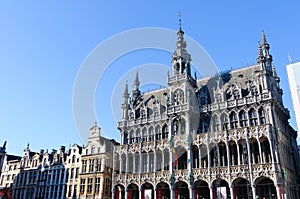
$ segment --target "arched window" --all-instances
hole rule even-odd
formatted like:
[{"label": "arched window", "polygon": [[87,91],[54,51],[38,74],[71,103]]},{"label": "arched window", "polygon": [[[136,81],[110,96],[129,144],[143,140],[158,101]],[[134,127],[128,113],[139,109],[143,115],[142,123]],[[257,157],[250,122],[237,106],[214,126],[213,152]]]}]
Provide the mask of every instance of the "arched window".
[{"label": "arched window", "polygon": [[257,124],[257,118],[256,111],[253,109],[255,108],[251,108],[248,113],[249,117],[250,126],[256,126]]},{"label": "arched window", "polygon": [[247,125],[247,119],[246,112],[243,110],[242,109],[239,113],[239,117],[240,127],[246,127]]},{"label": "arched window", "polygon": [[230,128],[233,129],[237,128],[238,120],[237,121],[237,116],[235,112],[231,112],[229,116],[230,122]]},{"label": "arched window", "polygon": [[148,131],[149,133],[149,141],[153,141],[154,140],[154,136],[153,127],[150,127]]},{"label": "arched window", "polygon": [[91,148],[91,154],[94,154],[95,152],[95,147],[93,145]]},{"label": "arched window", "polygon": [[213,132],[219,131],[220,130],[220,126],[219,119],[217,115],[214,115],[212,119],[212,128]]},{"label": "arched window", "polygon": [[131,130],[129,140],[129,144],[132,144],[133,143],[135,138],[133,130],[132,132]]},{"label": "arched window", "polygon": [[226,114],[224,112],[221,116],[221,124],[222,130],[227,130],[228,128],[228,118]]},{"label": "arched window", "polygon": [[175,136],[177,134],[179,134],[179,124],[177,120],[174,120],[173,123],[173,128]]},{"label": "arched window", "polygon": [[186,130],[186,121],[183,119],[181,119],[180,124],[181,125],[180,130],[181,130],[181,134],[185,134]]},{"label": "arched window", "polygon": [[142,109],[141,114],[142,118],[145,118],[146,116],[146,110],[144,109]]},{"label": "arched window", "polygon": [[263,108],[260,108],[258,111],[259,117],[260,125],[266,124],[265,111],[264,112]]},{"label": "arched window", "polygon": [[72,157],[72,163],[75,163],[76,156],[74,154]]},{"label": "arched window", "polygon": [[252,96],[257,95],[258,91],[257,87],[254,85],[252,85],[250,89],[251,95],[254,95]]},{"label": "arched window", "polygon": [[156,140],[162,139],[161,138],[161,134],[160,127],[158,126],[156,126],[155,130],[155,134]]},{"label": "arched window", "polygon": [[240,97],[240,92],[238,87],[236,85],[233,91],[234,100],[235,99],[239,99]]},{"label": "arched window", "polygon": [[222,101],[222,95],[219,91],[216,95],[216,101],[217,103],[221,103]]},{"label": "arched window", "polygon": [[159,109],[156,105],[154,108],[154,115],[158,115],[159,113]]},{"label": "arched window", "polygon": [[134,114],[131,110],[130,115],[130,120],[133,120],[134,118]]},{"label": "arched window", "polygon": [[140,135],[141,137],[140,130],[138,129],[136,130],[135,141],[136,143],[140,142]]},{"label": "arched window", "polygon": [[178,89],[174,92],[174,101],[175,105],[183,104],[184,102],[184,94],[182,90]]},{"label": "arched window", "polygon": [[147,142],[147,131],[145,127],[142,131],[142,142]]},{"label": "arched window", "polygon": [[168,137],[168,126],[165,124],[162,129],[162,139],[164,139]]}]

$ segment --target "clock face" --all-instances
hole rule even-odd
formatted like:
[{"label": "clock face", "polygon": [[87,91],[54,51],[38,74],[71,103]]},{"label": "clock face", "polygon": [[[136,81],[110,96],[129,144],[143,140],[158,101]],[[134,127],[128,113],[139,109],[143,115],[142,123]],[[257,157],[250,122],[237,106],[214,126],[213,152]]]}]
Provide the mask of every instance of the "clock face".
[{"label": "clock face", "polygon": [[181,45],[181,43],[179,41],[177,44],[177,47],[180,47]]}]

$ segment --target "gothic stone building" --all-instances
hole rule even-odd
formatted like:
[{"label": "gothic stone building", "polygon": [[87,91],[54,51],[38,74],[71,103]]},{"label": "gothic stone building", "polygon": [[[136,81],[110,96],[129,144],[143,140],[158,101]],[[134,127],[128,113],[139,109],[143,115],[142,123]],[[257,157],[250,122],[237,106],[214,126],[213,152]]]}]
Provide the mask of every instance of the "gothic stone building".
[{"label": "gothic stone building", "polygon": [[274,198],[279,199],[283,198],[294,199],[299,198],[299,175],[300,171],[299,156],[297,152],[296,138],[297,134],[289,124],[289,112],[284,106],[282,100],[282,90],[279,85],[280,80],[272,63],[272,57],[269,52],[270,47],[263,33],[262,38],[262,44],[258,44],[258,51],[257,64],[240,69],[220,73],[213,77],[199,79],[191,76],[190,55],[187,51],[182,28],[177,32],[178,38],[175,51],[172,57],[173,74],[168,77],[168,87],[142,94],[139,88],[138,73],[134,82],[134,86],[131,96],[128,91],[128,85],[126,85],[122,107],[122,118],[118,125],[121,138],[121,145],[114,148],[113,198],[117,199],[150,198],[164,199],[201,198]]}]

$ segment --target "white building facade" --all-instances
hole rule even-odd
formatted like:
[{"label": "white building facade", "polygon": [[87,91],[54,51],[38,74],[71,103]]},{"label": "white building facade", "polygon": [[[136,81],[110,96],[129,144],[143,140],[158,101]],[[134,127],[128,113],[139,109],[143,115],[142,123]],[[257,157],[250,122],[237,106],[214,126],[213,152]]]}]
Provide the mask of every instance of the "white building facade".
[{"label": "white building facade", "polygon": [[249,67],[217,74],[213,77],[200,79],[191,76],[191,55],[187,52],[184,37],[184,33],[180,28],[177,33],[178,37],[175,51],[172,57],[173,75],[168,77],[168,87],[142,94],[139,88],[140,82],[137,74],[131,96],[126,85],[122,107],[122,120],[117,124],[120,131],[121,145],[114,148],[114,169],[112,190],[114,199],[152,198],[161,199],[177,199],[188,198],[192,199],[227,198],[237,199],[244,198],[282,198],[295,199],[299,198],[299,178],[300,164],[296,141],[297,133],[290,126],[288,120],[290,116],[282,101],[282,90],[279,85],[280,80],[272,63],[272,57],[269,51],[270,47],[263,33],[262,42],[258,47],[257,64]]}]

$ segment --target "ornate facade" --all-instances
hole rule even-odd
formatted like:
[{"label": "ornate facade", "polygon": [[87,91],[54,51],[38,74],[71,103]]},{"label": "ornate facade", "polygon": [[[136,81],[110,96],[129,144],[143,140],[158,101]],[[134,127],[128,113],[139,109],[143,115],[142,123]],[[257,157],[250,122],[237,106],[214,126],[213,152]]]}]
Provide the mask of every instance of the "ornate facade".
[{"label": "ornate facade", "polygon": [[111,199],[112,169],[112,161],[113,145],[117,144],[114,140],[110,140],[99,135],[101,130],[96,123],[90,130],[90,134],[87,146],[84,147],[81,158],[81,171],[79,175],[79,197],[82,199]]},{"label": "ornate facade", "polygon": [[139,88],[140,83],[137,73],[131,96],[126,83],[122,108],[122,118],[118,125],[121,138],[121,145],[114,148],[113,198],[120,199],[147,198],[147,196],[159,199],[206,198],[244,198],[282,198],[295,199],[299,198],[299,184],[300,164],[296,141],[297,134],[288,123],[289,113],[282,103],[282,90],[279,85],[280,80],[272,63],[272,57],[269,52],[270,46],[267,42],[266,36],[262,33],[262,44],[258,45],[257,65],[220,73],[213,77],[199,79],[195,76],[191,76],[191,56],[186,49],[186,43],[184,39],[184,33],[181,28],[177,32],[178,38],[175,51],[172,57],[173,75],[168,77],[168,87],[142,94]]},{"label": "ornate facade", "polygon": [[67,184],[66,195],[68,199],[78,198],[79,194],[78,188],[79,182],[79,175],[81,168],[81,155],[83,150],[82,147],[76,144],[74,144],[70,150],[69,150],[67,158],[66,156],[65,167],[67,171]]},{"label": "ornate facade", "polygon": [[65,198],[66,189],[66,176],[67,174],[65,169],[64,162],[66,155],[64,146],[61,146],[59,152],[53,149],[51,153],[48,153],[48,151],[40,150],[40,152],[36,152],[31,151],[28,145],[24,151],[24,155],[18,163],[17,169],[19,174],[15,177],[12,188],[12,199],[44,198],[48,198],[55,199]]},{"label": "ornate facade", "polygon": [[14,199],[63,199],[61,198],[72,199],[83,198],[87,199],[91,198],[96,199],[107,199],[111,198],[112,168],[112,160],[113,146],[119,144],[114,140],[110,140],[100,136],[100,128],[95,124],[90,130],[90,136],[86,147],[75,144],[67,151],[63,145],[58,152],[54,148],[51,152],[45,151],[42,149],[38,152],[30,151],[29,143],[25,149],[22,157],[9,155],[6,154],[6,141],[0,151],[1,164],[3,164],[3,168],[0,177],[0,194],[11,190],[11,198]]}]

